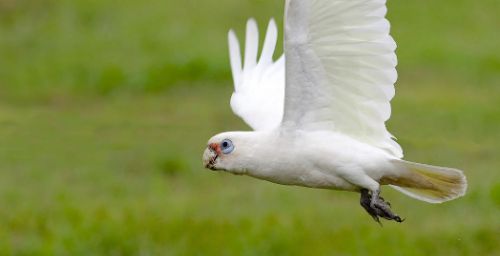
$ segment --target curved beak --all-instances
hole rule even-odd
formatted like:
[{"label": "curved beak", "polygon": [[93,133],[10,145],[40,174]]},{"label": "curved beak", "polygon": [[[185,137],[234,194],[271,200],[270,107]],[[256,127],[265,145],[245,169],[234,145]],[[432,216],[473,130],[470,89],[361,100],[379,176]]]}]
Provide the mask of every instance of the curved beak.
[{"label": "curved beak", "polygon": [[217,170],[216,166],[216,162],[219,156],[220,150],[217,144],[213,143],[213,144],[208,145],[204,152],[203,157],[203,163],[205,168],[212,170]]}]

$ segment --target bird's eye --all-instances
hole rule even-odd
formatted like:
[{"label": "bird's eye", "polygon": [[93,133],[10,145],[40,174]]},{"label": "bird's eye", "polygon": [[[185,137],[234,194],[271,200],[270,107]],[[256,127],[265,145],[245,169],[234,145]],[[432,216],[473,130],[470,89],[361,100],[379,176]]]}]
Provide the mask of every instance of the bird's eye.
[{"label": "bird's eye", "polygon": [[231,140],[227,139],[224,139],[220,144],[221,149],[224,154],[229,154],[234,150],[234,146]]}]

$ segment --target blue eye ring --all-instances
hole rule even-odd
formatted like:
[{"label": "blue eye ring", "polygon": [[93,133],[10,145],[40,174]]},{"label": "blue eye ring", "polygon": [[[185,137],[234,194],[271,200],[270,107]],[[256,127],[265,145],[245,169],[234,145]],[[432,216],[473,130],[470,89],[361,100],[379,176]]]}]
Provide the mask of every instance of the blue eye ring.
[{"label": "blue eye ring", "polygon": [[220,146],[222,153],[226,154],[230,154],[234,150],[234,146],[231,140],[227,139],[224,139],[220,144]]}]

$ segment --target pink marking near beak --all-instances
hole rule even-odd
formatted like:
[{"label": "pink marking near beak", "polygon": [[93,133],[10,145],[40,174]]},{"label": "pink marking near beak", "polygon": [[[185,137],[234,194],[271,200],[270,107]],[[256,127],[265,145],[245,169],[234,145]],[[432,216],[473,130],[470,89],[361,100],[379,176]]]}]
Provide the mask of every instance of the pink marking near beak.
[{"label": "pink marking near beak", "polygon": [[209,143],[209,148],[213,151],[218,155],[221,155],[222,152],[218,143],[211,143],[210,145]]}]

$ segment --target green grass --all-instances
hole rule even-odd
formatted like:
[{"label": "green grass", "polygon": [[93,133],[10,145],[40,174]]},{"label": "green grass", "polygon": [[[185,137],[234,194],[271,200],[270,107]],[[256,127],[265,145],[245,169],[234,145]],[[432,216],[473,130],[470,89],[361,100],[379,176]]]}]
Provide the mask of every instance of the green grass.
[{"label": "green grass", "polygon": [[[184,82],[226,81],[229,76],[227,65],[226,32],[233,26],[242,36],[245,22],[248,17],[256,17],[262,27],[271,16],[282,22],[282,0],[264,1],[205,0],[201,1],[148,0],[144,1],[123,0],[118,3],[108,0],[77,0],[73,1],[55,0],[0,0],[0,81],[2,98],[42,99],[74,94],[95,94],[108,95],[119,91],[144,92],[156,92]],[[499,83],[499,77],[488,75],[500,71],[500,58],[498,30],[500,3],[496,0],[448,0],[444,1],[422,0],[389,0],[389,17],[393,25],[393,33],[399,44],[400,68],[404,73],[423,68],[461,74],[472,81],[471,86]]]},{"label": "green grass", "polygon": [[399,214],[407,218],[404,224],[385,223],[382,229],[360,208],[357,194],[281,186],[253,179],[204,170],[201,165],[201,154],[209,137],[223,131],[249,129],[229,110],[231,84],[226,52],[225,33],[230,26],[241,32],[247,17],[256,16],[262,25],[271,15],[281,19],[282,1],[122,1],[118,4],[108,1],[30,1],[0,0],[0,240],[0,255],[349,255],[498,255],[500,231],[500,131],[500,37],[497,32],[500,8],[498,1],[449,0],[443,1],[389,0],[393,33],[399,45],[400,73],[392,118],[388,125],[405,150],[406,159],[438,165],[458,167],[465,170],[470,183],[467,197],[445,204],[432,205],[416,201],[389,189],[383,192]]}]

